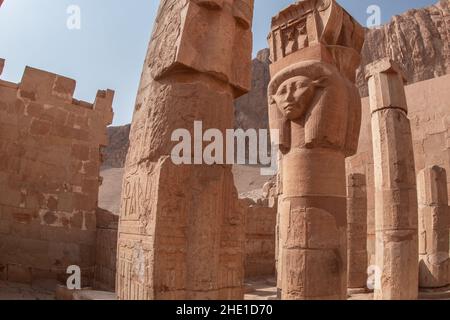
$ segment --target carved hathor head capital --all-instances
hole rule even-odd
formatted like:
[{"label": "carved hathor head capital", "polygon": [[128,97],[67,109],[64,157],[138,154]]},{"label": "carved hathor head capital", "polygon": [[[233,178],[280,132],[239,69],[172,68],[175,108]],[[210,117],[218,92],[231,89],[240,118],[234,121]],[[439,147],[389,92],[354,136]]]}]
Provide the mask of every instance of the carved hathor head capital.
[{"label": "carved hathor head capital", "polygon": [[290,149],[292,122],[303,129],[300,134],[304,134],[304,148],[324,147],[343,150],[346,155],[353,155],[356,151],[358,141],[361,119],[361,103],[358,91],[354,85],[338,71],[336,67],[330,64],[315,60],[298,62],[286,68],[275,75],[269,85],[268,91],[269,105],[269,118],[271,129],[278,129],[280,133],[280,145],[285,151]]}]

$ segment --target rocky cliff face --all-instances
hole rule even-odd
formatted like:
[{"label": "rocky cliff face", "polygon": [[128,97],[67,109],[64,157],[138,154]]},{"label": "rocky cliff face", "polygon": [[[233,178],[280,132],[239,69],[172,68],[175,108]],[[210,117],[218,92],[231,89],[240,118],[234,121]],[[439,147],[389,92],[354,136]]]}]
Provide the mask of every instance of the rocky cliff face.
[{"label": "rocky cliff face", "polygon": [[127,125],[123,126],[113,127],[108,127],[107,131],[108,133],[109,142],[108,146],[102,151],[104,163],[103,161],[103,168],[120,168],[124,167],[127,153],[129,145],[129,136],[131,125]]},{"label": "rocky cliff face", "polygon": [[[394,16],[391,22],[378,28],[367,30],[365,43],[362,54],[362,67],[383,57],[389,57],[401,65],[407,77],[409,84],[441,76],[450,73],[450,17],[449,10],[450,0],[441,0],[435,5],[420,9],[413,9],[399,16]],[[362,97],[368,96],[368,90],[361,68],[358,73],[358,83]]]},{"label": "rocky cliff face", "polygon": [[267,112],[268,108],[267,93],[267,88],[270,81],[269,62],[269,57],[270,53],[269,49],[264,49],[258,52],[256,59],[252,60],[252,87],[249,93],[239,98],[235,102],[235,127],[236,129],[240,128],[245,130],[253,128],[256,129],[268,129],[268,119]]},{"label": "rocky cliff face", "polygon": [[[357,83],[363,97],[368,95],[367,85],[361,71],[364,66],[378,59],[385,57],[390,57],[401,65],[407,76],[409,83],[413,83],[441,76],[450,73],[450,17],[449,10],[450,0],[441,0],[435,5],[420,9],[414,9],[393,18],[391,22],[376,29],[367,30],[366,41],[363,49],[362,66],[359,71]],[[264,49],[258,53],[257,57],[253,61],[252,90],[235,101],[235,127],[246,130],[251,128],[260,129],[267,129],[268,125],[267,104],[267,87],[270,80],[269,67],[269,49]],[[109,128],[110,144],[105,151],[105,166],[114,167],[120,167],[124,165],[128,144],[129,126]]]}]

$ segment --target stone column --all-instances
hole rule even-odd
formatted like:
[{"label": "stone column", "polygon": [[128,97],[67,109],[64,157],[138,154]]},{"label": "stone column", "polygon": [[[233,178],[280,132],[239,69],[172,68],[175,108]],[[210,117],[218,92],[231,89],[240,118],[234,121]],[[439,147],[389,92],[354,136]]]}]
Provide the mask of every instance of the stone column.
[{"label": "stone column", "polygon": [[333,0],[313,1],[308,0],[292,4],[272,19],[272,29],[269,39],[271,54],[271,80],[268,91],[270,128],[279,131],[280,161],[278,180],[279,207],[278,214],[279,239],[278,266],[277,274],[279,294],[282,299],[347,299],[347,246],[346,189],[345,158],[356,153],[361,120],[361,101],[354,83],[355,71],[360,62],[360,53],[364,38],[364,29]]},{"label": "stone column", "polygon": [[416,180],[412,139],[410,122],[407,116],[407,107],[404,86],[405,78],[397,65],[388,59],[382,59],[366,67],[366,76],[368,80],[370,97],[370,106],[372,114],[372,128],[375,186],[376,264],[381,270],[381,287],[375,289],[375,299],[386,300],[405,300],[418,298],[418,218]]},{"label": "stone column", "polygon": [[[250,90],[253,0],[162,0],[160,6],[143,71],[130,134],[130,146],[126,163],[121,206],[118,246],[117,294],[120,299],[243,299],[245,219],[238,206],[231,168],[216,158],[213,165],[204,165],[201,139],[205,130],[212,129],[218,139],[234,126],[233,100]],[[173,149],[186,134],[188,136],[187,147],[180,152]],[[180,165],[172,155],[181,157]],[[201,125],[194,125],[194,121],[201,121]],[[172,135],[178,128],[184,130]]]},{"label": "stone column", "polygon": [[436,166],[422,170],[418,176],[419,221],[419,283],[421,288],[435,288],[444,287],[450,284],[449,273],[449,243],[450,213],[448,204],[447,181],[446,169]]},{"label": "stone column", "polygon": [[367,287],[368,254],[367,249],[367,204],[366,181],[365,175],[359,174],[349,174],[347,184],[347,221],[348,229],[347,233],[348,237],[348,280],[347,285],[349,289],[363,289]]}]

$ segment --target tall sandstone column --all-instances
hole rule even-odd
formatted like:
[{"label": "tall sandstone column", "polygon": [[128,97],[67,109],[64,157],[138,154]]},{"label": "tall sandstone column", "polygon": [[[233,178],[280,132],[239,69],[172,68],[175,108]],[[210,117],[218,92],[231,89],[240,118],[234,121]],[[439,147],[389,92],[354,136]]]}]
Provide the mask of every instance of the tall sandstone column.
[{"label": "tall sandstone column", "polygon": [[[117,291],[119,299],[243,299],[244,218],[238,209],[236,192],[230,166],[220,165],[175,165],[171,157],[172,149],[178,142],[171,142],[171,136],[175,129],[187,129],[194,138],[194,121],[202,121],[203,130],[216,129],[223,133],[234,126],[233,99],[249,91],[250,86],[251,66],[253,0],[162,0],[160,6],[144,67],[133,119],[123,187],[118,245]],[[184,156],[189,161],[194,153],[184,152]],[[192,141],[196,149],[201,149],[202,145]],[[194,163],[202,163],[197,156]]]},{"label": "tall sandstone column", "polygon": [[351,174],[348,176],[347,189],[347,208],[348,230],[348,286],[349,289],[363,289],[367,287],[367,273],[368,263],[367,240],[367,206],[366,177],[362,174]]},{"label": "tall sandstone column", "polygon": [[382,59],[368,66],[366,70],[366,76],[369,86],[373,144],[375,185],[376,263],[381,272],[381,286],[375,288],[375,299],[384,300],[406,300],[418,298],[418,214],[415,167],[410,121],[407,116],[408,111],[404,89],[405,76],[396,64],[388,59]]},{"label": "tall sandstone column", "polygon": [[419,283],[421,288],[435,288],[444,287],[450,284],[449,253],[449,244],[450,212],[448,204],[447,181],[446,169],[436,166],[422,170],[419,174],[418,179],[419,219]]},{"label": "tall sandstone column", "polygon": [[356,153],[361,121],[361,103],[358,91],[354,85],[355,71],[360,61],[360,53],[364,40],[364,29],[333,0],[308,0],[298,2],[288,7],[272,19],[272,29],[269,38],[271,53],[271,80],[268,91],[270,128],[279,131],[280,169],[278,177],[279,209],[278,214],[279,244],[277,273],[279,294],[282,299],[298,300],[313,299],[347,299],[347,238],[345,158]]}]

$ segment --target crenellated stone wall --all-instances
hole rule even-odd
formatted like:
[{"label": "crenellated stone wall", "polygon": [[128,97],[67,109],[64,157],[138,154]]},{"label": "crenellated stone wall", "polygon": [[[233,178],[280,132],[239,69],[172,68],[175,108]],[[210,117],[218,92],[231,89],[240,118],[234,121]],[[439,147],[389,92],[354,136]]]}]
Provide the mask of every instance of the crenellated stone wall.
[{"label": "crenellated stone wall", "polygon": [[19,84],[0,80],[0,271],[0,279],[28,283],[41,278],[59,280],[65,282],[67,277],[66,270],[69,265],[81,266],[82,273],[82,286],[91,285],[94,272],[97,229],[96,216],[99,186],[102,182],[99,174],[101,162],[100,148],[107,144],[106,128],[113,118],[112,104],[114,91],[98,91],[94,104],[73,99],[76,82],[71,79],[33,68],[27,67]]}]

